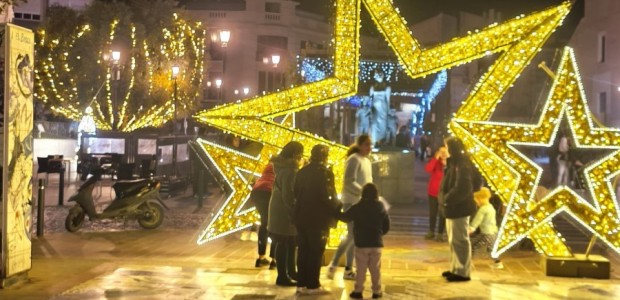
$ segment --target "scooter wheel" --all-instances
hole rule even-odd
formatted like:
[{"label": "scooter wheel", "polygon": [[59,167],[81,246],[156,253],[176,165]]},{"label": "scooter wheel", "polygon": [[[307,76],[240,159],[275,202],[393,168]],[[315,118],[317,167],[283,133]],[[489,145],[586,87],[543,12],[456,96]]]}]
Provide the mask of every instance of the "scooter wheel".
[{"label": "scooter wheel", "polygon": [[70,210],[70,211],[66,219],[65,224],[65,228],[70,232],[75,232],[79,230],[82,226],[84,223],[85,215],[83,210],[79,207],[75,207]]},{"label": "scooter wheel", "polygon": [[161,204],[155,202],[151,202],[147,205],[146,203],[140,206],[140,210],[143,211],[143,215],[137,220],[140,226],[146,229],[154,229],[158,227],[163,223],[164,215],[164,209]]}]

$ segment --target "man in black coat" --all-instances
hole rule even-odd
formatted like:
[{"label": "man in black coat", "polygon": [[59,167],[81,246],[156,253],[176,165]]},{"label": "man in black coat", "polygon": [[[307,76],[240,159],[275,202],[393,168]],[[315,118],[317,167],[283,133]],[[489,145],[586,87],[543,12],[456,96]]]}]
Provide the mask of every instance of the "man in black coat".
[{"label": "man in black coat", "polygon": [[311,294],[323,292],[320,288],[319,278],[322,259],[325,249],[330,226],[335,226],[335,213],[340,210],[341,203],[337,199],[334,182],[334,173],[326,167],[329,148],[323,145],[317,145],[312,148],[310,163],[299,171],[296,178],[294,189],[296,201],[294,216],[294,221],[298,234],[298,256],[297,260],[298,276],[297,293]]},{"label": "man in black coat", "polygon": [[468,232],[469,220],[470,216],[476,211],[476,205],[473,198],[474,188],[479,189],[479,183],[474,183],[474,166],[466,152],[465,148],[461,140],[454,138],[448,138],[446,144],[450,156],[442,180],[438,199],[445,218],[451,257],[451,269],[441,274],[450,282],[470,280],[471,260],[471,245]]}]

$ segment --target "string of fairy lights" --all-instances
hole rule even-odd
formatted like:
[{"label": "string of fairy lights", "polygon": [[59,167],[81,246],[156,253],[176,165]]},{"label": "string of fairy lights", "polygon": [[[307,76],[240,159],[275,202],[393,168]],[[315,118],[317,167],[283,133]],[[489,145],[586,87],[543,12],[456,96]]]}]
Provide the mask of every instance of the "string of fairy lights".
[{"label": "string of fairy lights", "polygon": [[[428,49],[422,49],[390,0],[337,0],[333,3],[336,14],[332,44],[333,54],[333,75],[324,79],[292,87],[286,90],[224,105],[199,113],[195,118],[200,122],[214,126],[223,130],[279,149],[292,140],[300,141],[308,151],[314,144],[326,144],[331,146],[330,162],[336,175],[337,189],[341,188],[344,158],[344,146],[330,143],[309,133],[275,123],[272,118],[346,98],[356,93],[359,80],[359,33],[361,4],[363,2],[376,26],[394,51],[405,72],[412,78],[420,78],[495,53],[501,53],[496,61],[483,76],[463,105],[459,120],[484,121],[492,112],[497,99],[501,99],[554,31],[570,11],[571,3],[567,2],[540,12],[518,17],[501,24],[494,24],[484,29],[470,32],[465,36]],[[236,210],[220,209],[227,212],[213,217],[225,221],[209,223],[197,241],[201,244],[225,235],[251,223],[255,218],[237,214]],[[551,223],[545,221],[538,224],[535,230],[527,232],[526,236],[532,239],[539,251],[548,255],[565,255],[566,245]],[[234,168],[234,153],[228,153],[231,159],[221,160],[217,163],[226,168]],[[329,245],[336,244],[344,232],[340,229],[330,234]],[[242,196],[231,198],[224,206],[238,207],[241,203]],[[262,158],[259,167],[263,167],[268,163],[268,159]],[[226,158],[226,149],[215,150]],[[504,231],[517,237],[518,231]]]},{"label": "string of fairy lights", "polygon": [[[173,118],[175,109],[186,108],[192,108],[200,95],[204,69],[205,41],[205,32],[200,23],[194,23],[184,20],[174,13],[170,27],[162,27],[161,36],[162,42],[158,42],[157,46],[151,45],[152,41],[144,33],[138,34],[135,24],[126,24],[114,19],[108,25],[108,35],[98,51],[93,53],[93,57],[81,57],[73,53],[76,43],[92,42],[96,44],[99,40],[94,36],[91,24],[85,24],[75,28],[75,32],[68,36],[42,29],[37,32],[37,53],[42,57],[35,65],[36,91],[35,96],[48,106],[55,113],[76,121],[80,121],[87,106],[93,107],[93,118],[98,129],[128,132],[147,127],[159,127]],[[106,61],[102,58],[112,49],[116,40],[123,38],[118,26],[127,26],[129,32],[125,63]],[[92,85],[84,86],[77,83],[81,81],[81,75],[103,83],[104,92],[84,97],[85,91],[92,89]],[[175,102],[171,70],[172,65],[178,65],[182,71],[177,77],[178,87]],[[97,62],[98,70],[81,70],[79,62],[90,59]],[[119,80],[113,72],[121,72],[125,86],[118,88]],[[180,108],[175,108],[174,102],[183,104]],[[138,81],[145,84],[139,86]]]}]

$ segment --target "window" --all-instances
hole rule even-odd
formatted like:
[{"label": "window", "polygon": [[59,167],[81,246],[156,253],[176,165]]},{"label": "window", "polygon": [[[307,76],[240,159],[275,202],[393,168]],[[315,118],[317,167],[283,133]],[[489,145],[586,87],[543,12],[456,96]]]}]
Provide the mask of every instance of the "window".
[{"label": "window", "polygon": [[266,2],[265,5],[265,12],[270,13],[280,13],[280,3],[270,2]]},{"label": "window", "polygon": [[14,17],[18,19],[22,19],[23,18],[23,14],[21,13],[14,13]]},{"label": "window", "polygon": [[600,63],[604,63],[606,59],[606,33],[602,32],[603,33],[599,33],[598,40],[598,50],[599,48],[598,55],[598,62]]},{"label": "window", "polygon": [[258,87],[260,92],[264,91],[268,93],[274,92],[279,89],[281,89],[284,85],[284,77],[283,73],[279,72],[265,71],[259,71],[259,82]]},{"label": "window", "polygon": [[285,53],[288,48],[288,38],[279,36],[258,36],[257,41],[257,61],[263,61],[263,58],[267,57],[270,58],[274,55],[279,55],[283,57]]},{"label": "window", "polygon": [[607,94],[606,92],[602,92],[600,93],[599,94],[599,113],[604,115],[607,111]]}]

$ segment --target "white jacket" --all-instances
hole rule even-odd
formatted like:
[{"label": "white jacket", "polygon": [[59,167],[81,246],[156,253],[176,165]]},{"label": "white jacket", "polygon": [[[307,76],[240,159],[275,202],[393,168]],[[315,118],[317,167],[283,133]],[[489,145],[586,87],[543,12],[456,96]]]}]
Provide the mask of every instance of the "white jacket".
[{"label": "white jacket", "polygon": [[346,204],[356,204],[360,199],[363,186],[368,183],[372,183],[373,180],[372,175],[372,166],[369,158],[358,154],[353,154],[346,160],[342,198],[342,202]]}]

